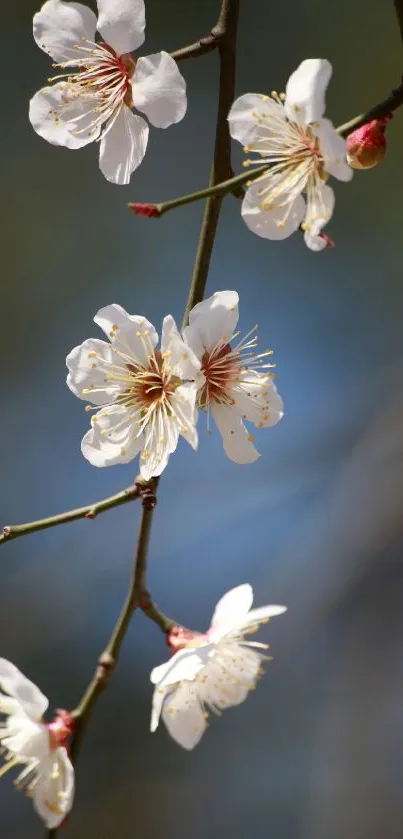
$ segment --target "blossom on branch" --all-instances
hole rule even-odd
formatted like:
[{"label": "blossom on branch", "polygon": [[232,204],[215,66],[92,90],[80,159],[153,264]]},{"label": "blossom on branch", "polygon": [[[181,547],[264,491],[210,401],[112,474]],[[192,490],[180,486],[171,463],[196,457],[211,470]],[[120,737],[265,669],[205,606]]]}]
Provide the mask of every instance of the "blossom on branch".
[{"label": "blossom on branch", "polygon": [[210,628],[204,634],[190,631],[182,627],[173,627],[167,639],[174,653],[169,661],[153,669],[150,679],[155,686],[152,706],[151,731],[156,731],[161,715],[170,735],[185,749],[193,749],[200,740],[207,726],[208,710],[219,715],[224,709],[240,704],[254,688],[261,673],[262,661],[268,657],[263,652],[269,645],[244,639],[245,634],[256,632],[261,624],[286,611],[284,606],[270,605],[252,610],[253,590],[249,584],[243,584],[231,590],[221,598],[215,609]]},{"label": "blossom on branch", "polygon": [[[144,113],[151,124],[159,128],[165,128],[181,120],[185,114],[187,105],[185,81],[174,60],[164,51],[136,59],[131,53],[144,42],[145,17],[144,0],[97,0],[99,18],[85,5],[57,0],[48,0],[34,16],[33,23],[34,38],[39,47],[48,53],[62,73],[48,80],[54,83],[35,94],[30,103],[29,118],[36,132],[52,144],[77,149],[93,141],[100,142],[99,166],[108,181],[119,184],[128,184],[132,172],[139,166],[146,152],[149,130],[147,123],[140,115],[133,113],[133,108]],[[96,41],[96,29],[100,37]]]},{"label": "blossom on branch", "polygon": [[269,97],[258,94],[245,94],[234,102],[228,117],[231,136],[243,144],[247,153],[256,153],[259,158],[246,161],[245,165],[261,164],[267,160],[269,169],[250,183],[242,204],[242,215],[248,227],[259,236],[275,240],[285,239],[301,225],[307,246],[316,252],[326,247],[326,242],[320,235],[322,229],[331,218],[334,206],[334,192],[326,183],[330,174],[342,181],[349,181],[353,173],[346,160],[346,144],[328,119],[323,118],[325,107],[325,94],[332,72],[331,64],[325,59],[306,59],[288,79],[285,94],[278,95],[274,90]]},{"label": "blossom on branch", "polygon": [[375,166],[382,161],[386,153],[387,145],[385,133],[387,125],[392,117],[391,113],[384,117],[372,120],[354,131],[347,137],[347,158],[349,165],[355,169],[367,169]]},{"label": "blossom on branch", "polygon": [[95,405],[96,414],[92,417],[91,428],[84,436],[81,446],[84,456],[94,465],[99,467],[130,462],[141,450],[140,469],[142,477],[147,480],[162,473],[172,452],[176,449],[180,433],[195,450],[198,444],[196,425],[197,418],[195,377],[200,375],[200,364],[193,352],[182,340],[171,315],[165,316],[162,328],[161,349],[157,349],[158,336],[152,324],[144,316],[130,315],[119,305],[113,304],[100,310],[93,319],[109,337],[110,343],[97,339],[89,339],[73,349],[66,359],[68,370],[67,384],[75,395]]},{"label": "blossom on branch", "polygon": [[268,370],[275,365],[266,361],[272,354],[271,349],[255,355],[257,345],[256,326],[241,340],[236,328],[239,316],[238,307],[239,297],[236,291],[220,291],[195,306],[190,312],[188,325],[184,330],[184,340],[200,360],[203,377],[199,380],[198,397],[198,406],[207,412],[208,431],[210,420],[210,411],[223,439],[224,450],[230,459],[241,464],[251,463],[260,457],[253,444],[253,437],[246,429],[243,420],[249,421],[259,428],[274,426],[283,416],[283,403],[273,382],[273,374]]},{"label": "blossom on branch", "polygon": [[48,700],[34,684],[30,681],[10,662],[0,658],[0,714],[6,715],[6,722],[0,726],[0,741],[5,757],[5,764],[0,770],[0,777],[18,765],[24,766],[15,782],[17,789],[24,790],[32,799],[36,810],[48,829],[54,829],[62,823],[71,809],[74,796],[74,770],[67,751],[69,738],[73,730],[73,717],[66,711],[59,711],[51,724],[43,723],[43,716],[48,707]]}]

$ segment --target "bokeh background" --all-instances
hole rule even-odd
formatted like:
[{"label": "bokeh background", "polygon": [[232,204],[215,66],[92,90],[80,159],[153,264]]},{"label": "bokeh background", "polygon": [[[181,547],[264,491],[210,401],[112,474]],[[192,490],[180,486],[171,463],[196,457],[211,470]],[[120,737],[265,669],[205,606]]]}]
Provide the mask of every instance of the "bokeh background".
[{"label": "bokeh background", "polygon": [[[335,183],[338,203],[329,231],[338,247],[320,254],[308,252],[299,233],[283,243],[270,243],[253,236],[242,223],[236,199],[225,201],[207,291],[236,287],[241,296],[241,326],[246,332],[258,319],[263,343],[274,347],[279,387],[286,403],[286,416],[276,428],[257,434],[261,460],[246,468],[225,460],[217,432],[208,438],[201,419],[199,453],[194,454],[183,441],[163,478],[151,541],[149,583],[157,601],[168,614],[195,628],[205,628],[216,600],[231,586],[250,580],[259,603],[285,602],[290,612],[263,631],[275,657],[264,680],[246,703],[214,721],[196,751],[186,754],[161,729],[153,737],[148,733],[151,693],[149,670],[167,656],[162,635],[141,615],[136,615],[124,646],[120,665],[89,726],[79,763],[76,808],[63,834],[68,839],[170,839],[279,836],[283,839],[402,839],[403,710],[403,398],[402,167],[403,114],[398,112],[390,125],[388,157],[376,170],[356,174],[350,185]],[[168,311],[181,319],[203,211],[201,203],[170,213],[159,222],[134,218],[125,207],[127,200],[164,200],[206,185],[212,152],[217,86],[217,55],[210,54],[180,66],[188,81],[189,105],[186,120],[167,131],[153,130],[145,160],[126,189],[108,184],[99,172],[95,147],[74,152],[52,147],[35,135],[27,119],[28,99],[50,73],[48,58],[37,49],[31,36],[32,0],[21,0],[3,9],[1,152],[2,216],[1,227],[1,524],[26,521],[103,498],[131,483],[136,464],[99,471],[83,460],[79,445],[89,418],[65,385],[65,357],[70,348],[98,331],[91,319],[99,307],[115,301],[158,324]],[[30,536],[2,547],[0,586],[0,650],[41,686],[54,707],[74,707],[93,671],[125,596],[140,511],[132,504],[99,517]],[[328,114],[337,125],[377,102],[400,80],[402,51],[391,1],[314,0],[281,4],[247,0],[241,3],[237,92],[282,90],[290,73],[304,57],[320,55],[331,59],[335,72],[328,96]],[[217,17],[219,0],[147,0],[148,34],[143,53],[179,48],[207,32]],[[6,839],[38,839],[45,834],[27,799],[13,792],[9,778],[0,783],[0,835]],[[242,154],[234,147],[234,168],[238,171]]]}]

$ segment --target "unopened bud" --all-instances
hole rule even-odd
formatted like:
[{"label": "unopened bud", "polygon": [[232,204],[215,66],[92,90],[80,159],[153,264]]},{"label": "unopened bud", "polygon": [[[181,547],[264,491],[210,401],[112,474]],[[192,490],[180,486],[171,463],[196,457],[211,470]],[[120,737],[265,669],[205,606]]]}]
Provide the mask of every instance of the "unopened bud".
[{"label": "unopened bud", "polygon": [[128,207],[137,215],[145,217],[160,217],[160,210],[156,204],[142,203],[129,203]]},{"label": "unopened bud", "polygon": [[347,161],[352,168],[359,169],[366,169],[371,168],[381,162],[385,155],[387,146],[386,141],[385,131],[388,121],[392,118],[392,114],[389,114],[384,117],[379,119],[375,119],[367,123],[349,135],[346,142],[347,148]]}]

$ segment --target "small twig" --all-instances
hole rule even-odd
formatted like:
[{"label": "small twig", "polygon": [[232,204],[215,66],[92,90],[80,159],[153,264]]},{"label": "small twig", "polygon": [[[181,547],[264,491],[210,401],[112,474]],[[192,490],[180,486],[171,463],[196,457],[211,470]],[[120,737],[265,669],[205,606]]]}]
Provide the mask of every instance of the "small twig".
[{"label": "small twig", "polygon": [[238,175],[193,193],[178,197],[169,201],[157,204],[149,204],[129,203],[128,207],[134,211],[137,215],[149,217],[155,217],[159,218],[167,212],[178,207],[214,196],[214,197],[223,196],[231,192],[232,193],[240,186],[257,178],[270,168],[268,163],[248,171],[245,171]]},{"label": "small twig", "polygon": [[359,115],[347,122],[341,125],[336,129],[341,136],[346,137],[355,130],[374,119],[383,118],[403,105],[403,80],[399,87],[391,91],[390,95],[366,112]]},{"label": "small twig", "polygon": [[213,31],[198,41],[194,43],[171,53],[171,57],[178,61],[194,58],[201,56],[216,49],[219,45],[219,34],[212,30]]},{"label": "small twig", "polygon": [[141,483],[136,483],[124,490],[112,496],[95,503],[46,518],[22,524],[5,526],[0,537],[0,544],[25,535],[69,522],[84,518],[93,519],[98,515],[120,505],[127,503],[140,497],[141,493]]}]

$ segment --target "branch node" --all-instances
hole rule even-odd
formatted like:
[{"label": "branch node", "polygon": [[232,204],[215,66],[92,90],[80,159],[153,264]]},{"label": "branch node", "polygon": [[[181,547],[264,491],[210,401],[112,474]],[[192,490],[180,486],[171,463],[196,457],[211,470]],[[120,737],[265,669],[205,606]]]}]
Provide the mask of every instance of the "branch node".
[{"label": "branch node", "polygon": [[91,520],[96,518],[96,510],[93,508],[89,510],[88,511],[85,515],[86,518]]},{"label": "branch node", "polygon": [[149,218],[154,217],[159,218],[161,214],[159,207],[155,204],[150,203],[132,202],[128,202],[128,208],[132,210],[136,215]]},{"label": "branch node", "polygon": [[2,530],[3,537],[6,539],[6,538],[10,537],[11,533],[11,526],[4,526]]}]

